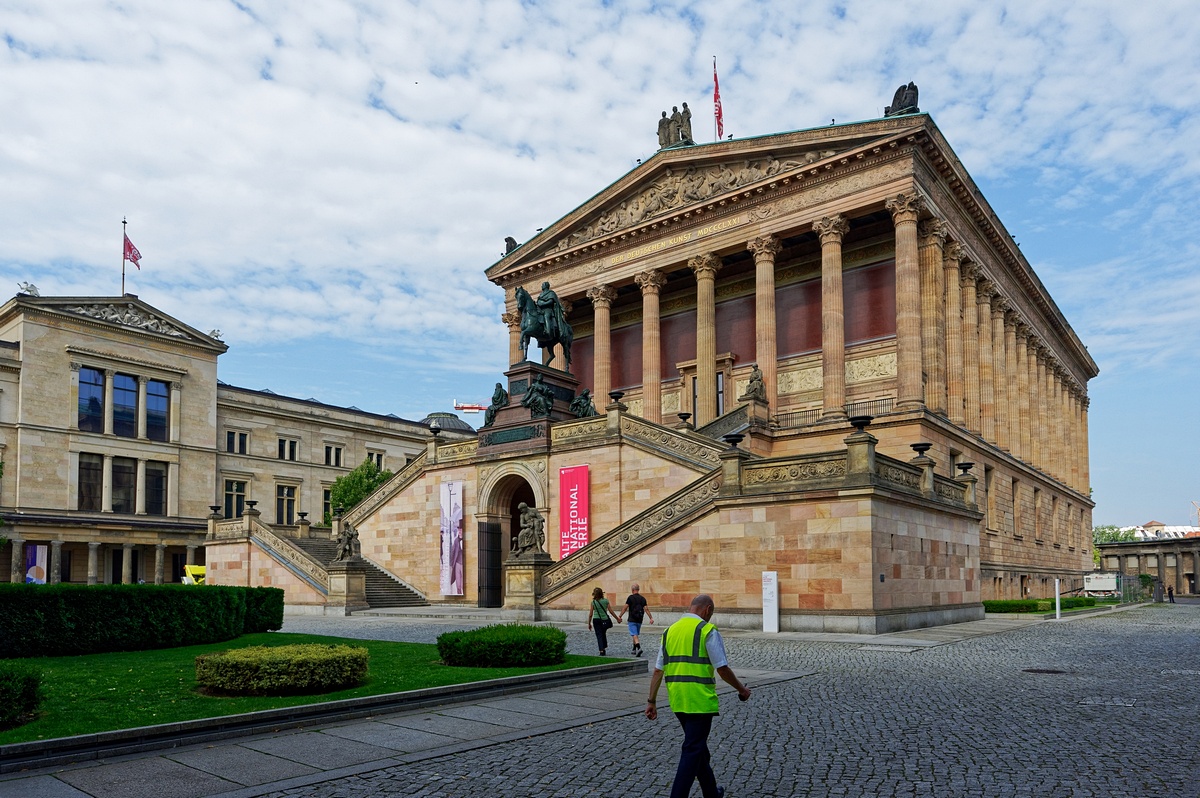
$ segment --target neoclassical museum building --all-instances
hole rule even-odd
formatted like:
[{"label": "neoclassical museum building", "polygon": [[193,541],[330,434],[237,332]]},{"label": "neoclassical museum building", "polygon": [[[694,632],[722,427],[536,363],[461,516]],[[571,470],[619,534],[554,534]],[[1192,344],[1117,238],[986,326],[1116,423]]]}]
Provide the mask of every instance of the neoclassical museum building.
[{"label": "neoclassical museum building", "polygon": [[[929,115],[913,114],[743,139],[665,147],[486,269],[486,277],[505,292],[511,365],[498,386],[491,421],[473,441],[430,439],[425,452],[343,520],[357,531],[362,557],[396,576],[429,601],[488,605],[549,619],[579,618],[595,585],[619,600],[636,580],[657,611],[682,610],[696,592],[713,593],[726,625],[754,627],[763,621],[764,590],[778,603],[780,629],[879,632],[980,618],[983,599],[1051,595],[1056,578],[1070,591],[1091,568],[1087,385],[1098,367]],[[561,345],[548,365],[522,348],[520,294],[541,297],[548,282],[573,330],[568,374]],[[527,550],[520,504],[544,518],[544,552]],[[285,574],[278,577],[294,607],[321,601]],[[554,398],[548,408],[523,404],[535,381]],[[578,396],[589,390],[598,414],[580,413]],[[215,522],[210,537],[235,536]]]}]

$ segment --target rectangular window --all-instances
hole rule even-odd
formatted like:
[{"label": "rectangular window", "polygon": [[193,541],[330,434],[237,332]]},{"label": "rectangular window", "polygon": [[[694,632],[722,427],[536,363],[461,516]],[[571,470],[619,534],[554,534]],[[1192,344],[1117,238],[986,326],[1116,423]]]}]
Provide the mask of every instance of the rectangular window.
[{"label": "rectangular window", "polygon": [[298,441],[292,439],[280,438],[278,441],[278,459],[284,460],[297,461]]},{"label": "rectangular window", "polygon": [[1013,479],[1011,483],[1012,487],[1012,503],[1013,525],[1013,532],[1015,536],[1023,536],[1023,517],[1020,493],[1021,493],[1021,484],[1019,480]]},{"label": "rectangular window", "polygon": [[226,447],[226,451],[230,453],[246,454],[248,449],[248,433],[233,431],[227,431]]},{"label": "rectangular window", "polygon": [[146,434],[148,439],[156,441],[168,441],[169,406],[169,386],[166,382],[150,379],[147,383],[146,398]]},{"label": "rectangular window", "polygon": [[103,461],[103,456],[96,454],[81,453],[79,457],[78,476],[78,510],[97,512],[102,511]]},{"label": "rectangular window", "polygon": [[323,490],[322,507],[322,520],[330,519],[332,516],[331,490],[327,488]]},{"label": "rectangular window", "polygon": [[148,461],[146,465],[146,477],[145,481],[146,497],[146,514],[156,516],[167,516],[168,482],[168,464],[164,462]]},{"label": "rectangular window", "polygon": [[1044,524],[1042,516],[1042,491],[1038,488],[1034,486],[1033,493],[1033,505],[1034,534],[1035,540],[1041,540],[1044,535]]},{"label": "rectangular window", "polygon": [[79,368],[78,426],[81,431],[100,433],[104,432],[104,421],[105,409],[104,405],[105,383],[104,373],[99,370],[90,368]]},{"label": "rectangular window", "polygon": [[993,530],[997,530],[999,525],[996,516],[996,504],[994,494],[994,468],[985,465],[984,469],[985,515],[985,528]]},{"label": "rectangular window", "polygon": [[716,372],[716,412],[718,416],[723,415],[725,411],[725,375],[723,371]]},{"label": "rectangular window", "polygon": [[112,512],[130,514],[135,513],[137,462],[134,458],[113,457],[112,462]]},{"label": "rectangular window", "polygon": [[246,482],[237,480],[224,480],[224,518],[229,519],[240,518],[244,514],[246,495]]},{"label": "rectangular window", "polygon": [[115,435],[132,438],[137,436],[138,400],[138,383],[135,377],[123,374],[115,374],[113,382],[113,431]]},{"label": "rectangular window", "polygon": [[293,525],[295,521],[296,487],[285,485],[277,485],[276,496],[276,524],[285,525]]},{"label": "rectangular window", "polygon": [[343,448],[339,446],[325,445],[325,465],[341,467],[342,463]]},{"label": "rectangular window", "polygon": [[384,453],[380,452],[373,452],[369,451],[367,454],[367,459],[373,463],[380,471],[384,471]]}]

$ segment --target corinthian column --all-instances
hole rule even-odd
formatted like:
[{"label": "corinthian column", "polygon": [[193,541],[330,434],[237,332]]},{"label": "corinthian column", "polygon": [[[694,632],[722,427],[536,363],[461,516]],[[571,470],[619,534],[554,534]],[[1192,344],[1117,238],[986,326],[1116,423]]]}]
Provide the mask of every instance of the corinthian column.
[{"label": "corinthian column", "polygon": [[774,410],[778,408],[777,393],[777,366],[775,288],[775,271],[776,255],[783,249],[780,240],[775,236],[757,237],[747,244],[754,257],[756,273],[755,311],[756,347],[756,362],[763,375],[763,381],[769,406]]},{"label": "corinthian column", "polygon": [[995,293],[992,284],[986,280],[982,280],[977,291],[977,320],[979,340],[980,427],[982,436],[987,442],[996,442],[995,423],[995,398],[994,390],[995,380],[991,325],[991,300]]},{"label": "corinthian column", "polygon": [[1018,403],[1016,414],[1017,421],[1015,434],[1019,435],[1018,455],[1024,462],[1032,463],[1030,401],[1028,326],[1019,322],[1015,327],[1015,343],[1013,355],[1016,362],[1017,395]]},{"label": "corinthian column", "polygon": [[[1090,495],[1090,450],[1088,426],[1088,409],[1090,405],[1090,399],[1086,396],[1086,387],[1084,394],[1081,398],[1080,406],[1081,466],[1080,483],[1079,490],[1086,495]],[[1197,564],[1194,557],[1193,562],[1194,570]]]},{"label": "corinthian column", "polygon": [[927,376],[925,395],[927,404],[933,412],[945,415],[947,405],[944,349],[946,337],[946,322],[943,274],[944,246],[949,229],[947,223],[939,219],[930,219],[920,223],[920,245],[919,249],[922,341],[922,358],[924,371]]},{"label": "corinthian column", "polygon": [[916,193],[902,193],[886,201],[885,206],[893,217],[895,232],[896,324],[897,330],[897,409],[920,409],[923,404],[923,382],[922,365],[920,276],[917,237],[917,222],[924,202]]},{"label": "corinthian column", "polygon": [[991,311],[995,412],[996,426],[996,441],[998,446],[1005,450],[1011,450],[1009,430],[1009,413],[1007,383],[1009,375],[1006,371],[1007,357],[1004,315],[1009,303],[1002,297],[997,294],[993,299]]},{"label": "corinthian column", "polygon": [[510,354],[509,356],[510,364],[514,365],[523,359],[523,354],[520,347],[520,313],[515,311],[513,312],[506,312],[502,314],[501,321],[508,327],[509,333]]},{"label": "corinthian column", "polygon": [[660,323],[660,293],[667,280],[660,270],[651,270],[636,275],[635,282],[641,288],[643,300],[643,341],[642,361],[643,365],[643,418],[655,423],[661,423],[661,346]]},{"label": "corinthian column", "polygon": [[1014,455],[1019,456],[1021,451],[1020,428],[1022,422],[1020,413],[1018,389],[1019,377],[1019,368],[1017,352],[1016,333],[1017,316],[1013,310],[1009,309],[1004,314],[1005,365],[1004,369],[1006,384],[1008,433],[1010,450]]},{"label": "corinthian column", "polygon": [[594,310],[593,367],[593,393],[601,403],[606,401],[611,385],[611,374],[610,313],[611,303],[616,295],[615,289],[608,285],[598,285],[588,290],[586,294],[593,304]]},{"label": "corinthian column", "polygon": [[1047,432],[1045,424],[1044,409],[1041,404],[1040,339],[1031,332],[1028,336],[1027,358],[1029,377],[1029,393],[1030,413],[1027,419],[1031,433],[1030,464],[1038,468],[1042,468],[1045,440]]},{"label": "corinthian column", "polygon": [[963,264],[961,282],[962,292],[963,344],[965,421],[966,429],[978,435],[981,429],[979,354],[979,346],[976,285],[979,272],[976,264],[968,262]]},{"label": "corinthian column", "polygon": [[823,417],[829,419],[845,418],[845,363],[842,240],[849,228],[848,221],[841,215],[824,217],[813,223],[813,228],[820,238],[822,250],[821,272]]},{"label": "corinthian column", "polygon": [[962,246],[956,242],[951,242],[943,248],[944,283],[946,288],[944,316],[946,321],[946,381],[948,418],[953,423],[962,427],[965,422],[964,399],[962,302],[960,280],[960,264],[962,257]]},{"label": "corinthian column", "polygon": [[713,420],[716,416],[716,334],[715,311],[715,276],[723,265],[719,256],[713,252],[689,259],[688,266],[695,272],[697,283],[697,316],[696,339],[697,371],[697,401],[695,425],[700,426]]},{"label": "corinthian column", "polygon": [[1037,387],[1036,391],[1041,442],[1039,468],[1046,473],[1051,473],[1053,461],[1053,428],[1050,413],[1050,398],[1048,376],[1048,350],[1040,340],[1037,356]]}]

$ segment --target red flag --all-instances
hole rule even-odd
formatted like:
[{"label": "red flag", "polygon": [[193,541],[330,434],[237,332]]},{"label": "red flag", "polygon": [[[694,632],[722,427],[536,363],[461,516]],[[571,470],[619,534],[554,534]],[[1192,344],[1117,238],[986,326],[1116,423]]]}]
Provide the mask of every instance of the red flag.
[{"label": "red flag", "polygon": [[723,113],[719,89],[719,84],[715,56],[714,58],[714,91],[713,98],[717,141],[724,137],[723,126]]},{"label": "red flag", "polygon": [[133,262],[140,271],[140,266],[139,261],[142,256],[126,234],[124,237],[124,259]]}]

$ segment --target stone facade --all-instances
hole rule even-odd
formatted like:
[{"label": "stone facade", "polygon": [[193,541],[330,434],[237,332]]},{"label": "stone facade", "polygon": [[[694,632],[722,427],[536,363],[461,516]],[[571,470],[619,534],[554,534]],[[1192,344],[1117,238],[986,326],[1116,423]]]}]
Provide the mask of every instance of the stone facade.
[{"label": "stone facade", "polygon": [[[252,502],[283,535],[298,535],[303,515],[322,520],[325,492],[335,479],[371,456],[393,471],[424,450],[430,432],[426,424],[221,384],[217,377],[217,361],[227,345],[127,294],[121,297],[15,297],[0,309],[0,453],[5,467],[0,489],[1,534],[13,541],[3,552],[12,581],[26,581],[25,546],[45,546],[46,581],[87,583],[180,581],[184,564],[203,563],[207,521],[216,506],[218,515],[237,519]],[[231,583],[270,582],[264,575],[238,574]]]},{"label": "stone facade", "polygon": [[1098,544],[1101,571],[1118,572],[1130,577],[1136,577],[1143,574],[1152,576],[1161,584],[1164,591],[1168,587],[1172,587],[1176,595],[1198,594],[1197,575],[1200,571],[1200,537],[1107,543]]}]

